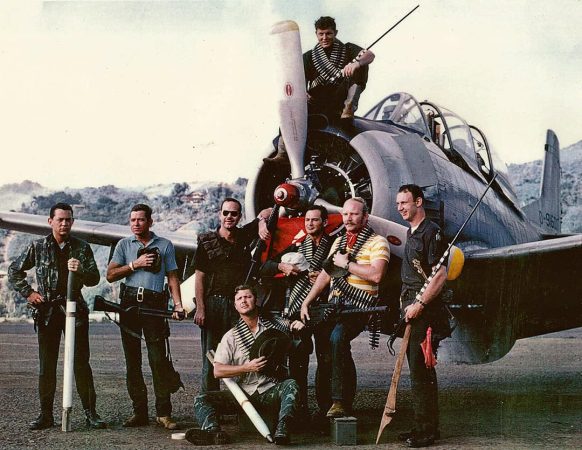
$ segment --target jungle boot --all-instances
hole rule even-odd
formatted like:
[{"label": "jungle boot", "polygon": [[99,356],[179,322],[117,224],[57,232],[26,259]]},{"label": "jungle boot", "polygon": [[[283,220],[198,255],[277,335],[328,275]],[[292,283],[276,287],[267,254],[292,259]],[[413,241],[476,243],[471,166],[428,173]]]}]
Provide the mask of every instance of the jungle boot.
[{"label": "jungle boot", "polygon": [[284,142],[282,136],[280,136],[278,142],[277,149],[277,153],[274,157],[270,158],[264,158],[263,161],[266,164],[280,165],[284,165],[289,166],[290,164],[289,159]]}]

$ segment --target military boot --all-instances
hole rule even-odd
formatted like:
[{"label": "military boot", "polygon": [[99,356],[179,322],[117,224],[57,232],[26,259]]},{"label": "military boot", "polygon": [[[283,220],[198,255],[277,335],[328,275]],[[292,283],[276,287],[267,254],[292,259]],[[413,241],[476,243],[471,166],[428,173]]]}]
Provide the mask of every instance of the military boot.
[{"label": "military boot", "polygon": [[345,104],[343,110],[341,114],[341,119],[346,120],[352,120],[354,117],[354,108],[352,103],[351,102]]},{"label": "military boot", "polygon": [[280,136],[277,147],[277,153],[274,157],[270,158],[263,158],[263,162],[267,164],[282,165],[290,165],[289,159],[284,142],[282,136]]},{"label": "military boot", "polygon": [[279,421],[276,428],[274,436],[274,440],[276,445],[288,445],[290,442],[290,435],[288,429],[287,419],[285,418]]},{"label": "military boot", "polygon": [[102,420],[100,416],[96,412],[95,410],[87,409],[83,412],[85,412],[86,424],[88,428],[97,429],[102,429],[107,427],[106,422]]},{"label": "military boot", "polygon": [[327,412],[326,416],[329,418],[336,418],[349,416],[352,412],[350,407],[345,403],[341,401],[334,401],[330,408]]},{"label": "military boot", "polygon": [[143,414],[135,413],[124,422],[123,427],[134,427],[147,426],[149,423],[149,419],[147,415],[148,414]]},{"label": "military boot", "polygon": [[40,412],[42,413],[33,421],[29,425],[29,430],[41,430],[53,427],[54,425],[54,416],[50,413]]},{"label": "military boot", "polygon": [[169,416],[157,416],[156,419],[157,424],[169,430],[173,430],[177,428],[177,425],[175,421]]}]

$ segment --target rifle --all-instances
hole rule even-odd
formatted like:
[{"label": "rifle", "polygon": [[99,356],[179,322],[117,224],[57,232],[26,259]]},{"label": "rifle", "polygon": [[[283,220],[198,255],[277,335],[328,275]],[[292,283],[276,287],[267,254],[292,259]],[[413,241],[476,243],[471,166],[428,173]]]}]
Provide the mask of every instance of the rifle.
[{"label": "rifle", "polygon": [[484,191],[472,209],[470,213],[461,226],[456,234],[450,242],[447,248],[438,262],[433,268],[430,275],[426,279],[424,284],[419,292],[416,297],[416,300],[419,300],[421,296],[426,290],[428,286],[436,274],[440,269],[443,265],[446,259],[449,255],[452,248],[461,234],[467,224],[481,203],[484,197],[490,188],[497,177],[498,173],[496,173],[489,182]]},{"label": "rifle", "polygon": [[[397,358],[389,391],[376,440],[377,445],[384,429],[391,421],[396,411],[396,394],[402,366],[402,363],[410,335],[410,324],[406,322],[403,317],[387,343],[390,353],[393,353],[392,345],[401,327],[406,323],[406,327],[402,343],[400,352]],[[419,293],[416,297],[416,300],[420,300],[421,296],[426,290],[431,281],[438,271],[443,265],[451,250],[454,244],[475,212],[495,180],[497,175],[496,173],[487,185],[485,190],[456,234],[449,244],[443,255],[433,269],[429,277],[425,277],[425,282]]]},{"label": "rifle", "polygon": [[35,331],[36,331],[40,323],[44,321],[47,313],[52,308],[60,308],[64,314],[65,310],[66,297],[61,295],[57,296],[54,299],[49,293],[44,302],[38,303],[34,305],[30,304],[27,304],[27,308],[30,310],[32,318],[34,322],[34,327]]},{"label": "rifle", "polygon": [[[94,301],[94,311],[112,312],[122,314],[133,314],[144,315],[167,318],[172,318],[174,313],[173,311],[167,310],[160,310],[151,308],[147,308],[136,305],[123,308],[119,304],[105,300],[102,296],[96,295]],[[186,317],[186,313],[183,310],[177,313],[181,318]]]},{"label": "rifle", "polygon": [[354,314],[366,314],[384,312],[388,310],[388,306],[381,306],[365,308],[349,308],[342,305],[331,303],[320,303],[309,308],[309,315],[310,319],[307,325],[313,327],[325,322],[340,318],[342,316]]},{"label": "rifle", "polygon": [[[365,49],[365,50],[369,50],[370,49],[383,38],[391,31],[403,21],[419,7],[421,5],[417,5],[404,16],[384,33]],[[337,75],[331,79],[332,82],[336,79],[344,75],[338,74],[340,75]],[[357,62],[358,60],[358,56],[351,61],[352,62]]]},{"label": "rifle", "polygon": [[[259,238],[254,245],[251,254],[251,262],[244,284],[248,284],[250,280],[256,281],[261,261],[261,256],[267,244],[261,239]],[[270,216],[267,221],[267,229],[272,234],[274,233],[277,224],[280,205],[277,204],[273,206]]]}]

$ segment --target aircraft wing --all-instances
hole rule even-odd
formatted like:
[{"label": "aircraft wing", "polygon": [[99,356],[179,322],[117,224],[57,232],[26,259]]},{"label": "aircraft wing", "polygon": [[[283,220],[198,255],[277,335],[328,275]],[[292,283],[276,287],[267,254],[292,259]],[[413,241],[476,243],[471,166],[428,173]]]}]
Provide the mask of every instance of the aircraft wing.
[{"label": "aircraft wing", "polygon": [[497,248],[465,251],[465,263],[461,277],[448,285],[452,289],[451,310],[459,323],[451,341],[461,343],[447,358],[461,362],[488,362],[501,358],[510,350],[516,339],[524,338],[582,326],[582,284],[578,278],[582,272],[582,234]]},{"label": "aircraft wing", "polygon": [[[90,243],[107,246],[115,245],[120,239],[129,236],[131,233],[127,225],[110,224],[76,219],[72,229],[71,234]],[[35,234],[46,235],[50,233],[51,229],[45,216],[11,212],[0,212],[0,228]],[[165,232],[159,234],[172,241],[177,252],[182,253],[187,253],[195,251],[196,247],[196,238],[194,234],[190,235],[183,232]]]}]

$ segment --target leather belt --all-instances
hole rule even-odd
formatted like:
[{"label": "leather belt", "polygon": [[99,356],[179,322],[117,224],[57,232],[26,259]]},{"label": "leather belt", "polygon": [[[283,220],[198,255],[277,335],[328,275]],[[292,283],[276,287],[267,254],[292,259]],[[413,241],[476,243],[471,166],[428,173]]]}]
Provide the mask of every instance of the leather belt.
[{"label": "leather belt", "polygon": [[141,287],[136,287],[128,286],[122,283],[120,289],[120,298],[130,300],[134,300],[140,303],[144,301],[166,301],[166,296],[164,292],[159,292]]}]

